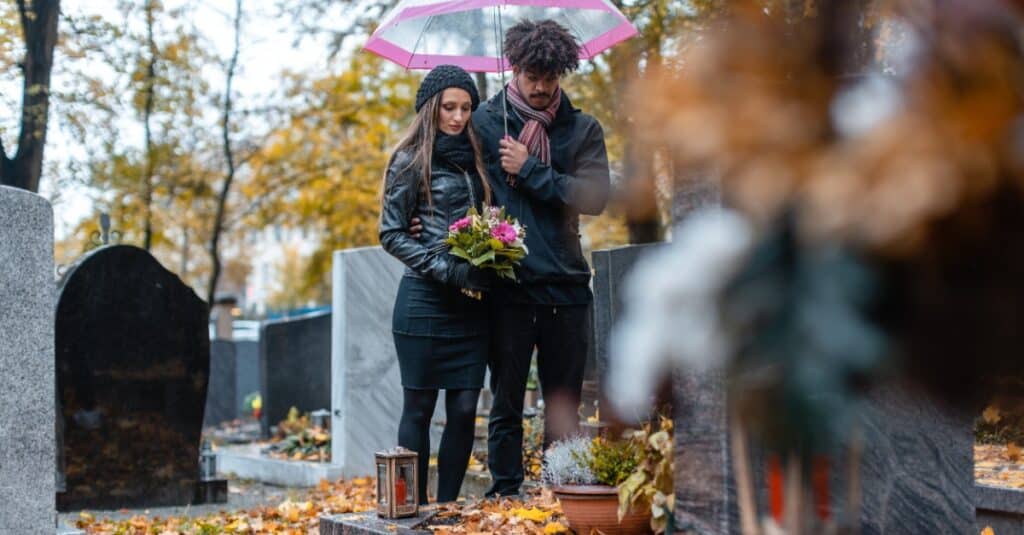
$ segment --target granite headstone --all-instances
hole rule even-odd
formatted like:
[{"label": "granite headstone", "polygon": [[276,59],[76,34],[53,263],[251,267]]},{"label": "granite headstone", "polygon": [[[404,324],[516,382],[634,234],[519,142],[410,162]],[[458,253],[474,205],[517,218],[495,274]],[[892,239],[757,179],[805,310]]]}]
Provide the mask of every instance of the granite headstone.
[{"label": "granite headstone", "polygon": [[58,495],[58,508],[63,511],[87,508],[109,509],[189,504],[194,500],[197,483],[200,437],[210,364],[207,305],[186,285],[145,250],[132,246],[118,245],[96,249],[73,266],[62,282],[56,316],[57,387],[60,396],[65,434],[63,449],[66,467],[66,491]]},{"label": "granite headstone", "polygon": [[0,460],[0,533],[52,533],[56,524],[55,496],[55,432],[54,353],[53,212],[50,203],[40,196],[23,190],[0,186],[0,371]]},{"label": "granite headstone", "polygon": [[[333,306],[334,318],[332,348],[332,462],[342,465],[346,476],[362,476],[374,473],[374,452],[396,446],[398,422],[401,414],[403,394],[391,329],[393,305],[404,266],[378,246],[334,252],[333,267]],[[438,444],[438,426],[432,426],[432,450],[436,451]],[[434,420],[443,419],[443,403],[438,402]]]},{"label": "granite headstone", "polygon": [[263,436],[270,437],[271,427],[286,419],[291,408],[295,406],[302,414],[330,407],[331,399],[331,312],[316,312],[298,317],[266,322],[260,328],[260,372],[262,401],[261,428]]},{"label": "granite headstone", "polygon": [[238,380],[236,343],[229,340],[213,340],[210,344],[210,376],[204,414],[203,428],[215,426],[223,422],[233,420],[238,417],[238,403],[237,386]]}]

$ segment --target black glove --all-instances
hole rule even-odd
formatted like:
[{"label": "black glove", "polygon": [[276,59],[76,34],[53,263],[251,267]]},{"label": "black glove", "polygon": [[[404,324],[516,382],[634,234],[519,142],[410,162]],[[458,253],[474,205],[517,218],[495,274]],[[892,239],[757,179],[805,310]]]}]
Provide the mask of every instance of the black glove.
[{"label": "black glove", "polygon": [[499,278],[496,271],[492,269],[482,269],[474,267],[472,265],[467,277],[466,286],[467,289],[485,292],[491,291],[497,286]]},{"label": "black glove", "polygon": [[451,282],[454,286],[465,289],[486,292],[492,290],[496,285],[498,281],[497,272],[491,269],[481,269],[474,266],[468,262],[459,262],[453,268],[453,273]]}]

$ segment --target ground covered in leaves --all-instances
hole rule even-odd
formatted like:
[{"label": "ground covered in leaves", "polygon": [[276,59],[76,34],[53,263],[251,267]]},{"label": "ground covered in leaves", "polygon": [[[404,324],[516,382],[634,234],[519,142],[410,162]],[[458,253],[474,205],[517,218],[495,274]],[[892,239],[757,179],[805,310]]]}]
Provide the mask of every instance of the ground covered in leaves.
[{"label": "ground covered in leaves", "polygon": [[437,535],[472,534],[480,535],[491,534],[544,535],[569,532],[559,504],[550,491],[544,489],[523,500],[504,499],[499,501],[489,500],[468,503],[450,504],[440,506],[436,515],[429,519],[424,527]]},{"label": "ground covered in leaves", "polygon": [[[375,482],[368,477],[332,483],[323,480],[318,487],[302,491],[275,504],[255,507],[243,511],[223,512],[194,517],[162,517],[142,514],[115,520],[95,516],[89,513],[80,513],[75,524],[91,535],[187,535],[249,534],[315,535],[319,533],[319,516],[373,511],[375,502]],[[548,491],[539,491],[524,501],[511,500],[475,502],[440,506],[437,511],[424,525],[436,535],[499,533],[534,535],[568,532],[557,501]],[[975,478],[981,484],[1024,489],[1024,451],[1013,443],[1005,445],[980,444],[975,446]]]},{"label": "ground covered in leaves", "polygon": [[[319,486],[288,498],[275,505],[258,506],[245,510],[230,512],[226,511],[200,516],[177,516],[163,517],[141,513],[116,520],[85,512],[80,512],[74,524],[91,535],[204,535],[239,534],[315,535],[319,533],[319,516],[370,511],[375,508],[375,481],[368,477],[332,483],[322,480]],[[488,501],[441,505],[422,525],[437,535],[500,533],[527,535],[567,533],[567,526],[557,501],[548,491],[539,491],[525,501],[515,500]]]},{"label": "ground covered in leaves", "polygon": [[352,480],[333,483],[322,481],[317,488],[307,490],[299,495],[288,498],[275,505],[258,506],[247,510],[218,513],[195,517],[163,517],[139,514],[126,519],[113,520],[105,518],[99,518],[87,512],[80,513],[75,525],[91,535],[187,535],[254,534],[310,535],[319,534],[319,516],[325,515],[367,511],[373,509],[375,504],[375,481],[369,478],[358,478]]}]

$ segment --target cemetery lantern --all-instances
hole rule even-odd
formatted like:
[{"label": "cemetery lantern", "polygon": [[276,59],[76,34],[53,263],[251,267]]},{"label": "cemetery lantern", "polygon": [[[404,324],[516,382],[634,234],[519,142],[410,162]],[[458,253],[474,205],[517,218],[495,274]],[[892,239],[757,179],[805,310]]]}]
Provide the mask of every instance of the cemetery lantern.
[{"label": "cemetery lantern", "polygon": [[213,451],[209,441],[203,441],[200,453],[200,480],[203,481],[213,480],[216,476],[216,455]]},{"label": "cemetery lantern", "polygon": [[418,453],[401,447],[375,453],[377,482],[377,508],[378,516],[391,519],[415,516],[418,512],[418,480],[417,467]]}]

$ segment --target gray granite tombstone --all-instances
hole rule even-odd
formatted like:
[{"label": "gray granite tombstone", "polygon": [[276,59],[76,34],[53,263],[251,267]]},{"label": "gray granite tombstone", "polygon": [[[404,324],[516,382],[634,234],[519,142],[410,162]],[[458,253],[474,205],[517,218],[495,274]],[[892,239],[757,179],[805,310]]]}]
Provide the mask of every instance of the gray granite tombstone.
[{"label": "gray granite tombstone", "polygon": [[0,533],[54,533],[56,522],[54,470],[55,466],[54,351],[53,212],[50,203],[38,195],[22,190],[0,186],[0,371],[0,439]]},{"label": "gray granite tombstone", "polygon": [[238,417],[237,372],[238,367],[236,346],[234,342],[229,340],[215,340],[210,343],[210,377],[208,385],[203,428],[212,427],[226,421],[230,421]]},{"label": "gray granite tombstone", "polygon": [[[334,252],[333,268],[332,413],[332,462],[342,465],[346,477],[374,474],[374,452],[394,447],[396,443],[398,423],[402,408],[402,389],[391,329],[391,318],[398,286],[405,267],[379,247],[368,247]],[[438,426],[433,426],[431,444],[435,451],[438,444]],[[442,403],[438,403],[435,420],[440,419]]]},{"label": "gray granite tombstone", "polygon": [[76,263],[62,281],[55,321],[57,376],[65,435],[63,454],[66,462],[67,490],[58,496],[58,508],[63,511],[87,508],[109,509],[190,504],[195,500],[199,467],[199,447],[209,370],[208,308],[196,293],[146,251],[133,246],[115,245],[95,250]]},{"label": "gray granite tombstone", "polygon": [[260,328],[260,373],[262,401],[261,430],[265,438],[270,436],[272,427],[287,418],[289,410],[293,407],[304,413],[329,407],[331,402],[331,355],[330,350],[331,312],[317,312],[298,317],[266,322]]},{"label": "gray granite tombstone", "polygon": [[[969,411],[950,407],[906,384],[889,383],[877,387],[871,392],[863,420],[865,450],[861,462],[862,507],[860,517],[861,532],[867,535],[890,534],[951,533],[949,534],[973,533],[975,520],[975,487],[973,466],[974,424],[975,416]],[[843,474],[833,473],[835,492],[834,506],[843,503],[846,490],[845,479],[839,480]]]}]

